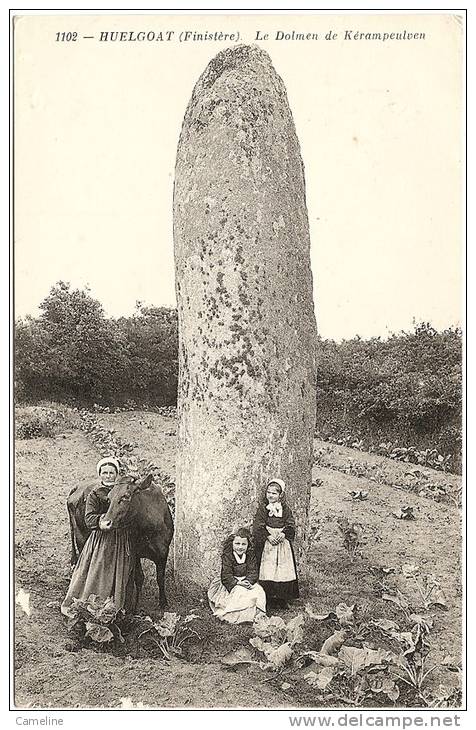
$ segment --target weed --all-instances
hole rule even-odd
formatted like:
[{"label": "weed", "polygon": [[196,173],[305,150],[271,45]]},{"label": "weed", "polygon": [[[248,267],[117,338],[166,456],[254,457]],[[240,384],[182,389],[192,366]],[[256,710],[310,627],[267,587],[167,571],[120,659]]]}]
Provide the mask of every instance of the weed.
[{"label": "weed", "polygon": [[17,439],[51,438],[60,434],[67,430],[78,427],[80,422],[76,412],[64,406],[49,406],[24,407],[18,408],[16,412],[16,424],[15,434]]},{"label": "weed", "polygon": [[355,558],[361,551],[362,541],[362,528],[359,524],[351,523],[346,517],[342,517],[337,520],[338,527],[343,537],[343,545],[349,556],[352,562]]},{"label": "weed", "polygon": [[151,624],[138,635],[138,639],[144,635],[153,633],[149,637],[156,645],[165,659],[169,660],[174,656],[183,656],[183,644],[194,637],[199,639],[201,638],[197,632],[189,626],[190,622],[200,617],[194,614],[187,614],[183,619],[179,614],[165,611],[162,617],[157,623],[148,616],[138,619]]},{"label": "weed", "polygon": [[124,616],[124,611],[117,609],[112,598],[102,599],[95,594],[91,594],[86,601],[79,599],[73,598],[69,614],[68,629],[71,630],[79,624],[83,625],[85,629],[85,636],[100,644],[110,643],[116,640],[124,644],[124,640],[119,625]]}]

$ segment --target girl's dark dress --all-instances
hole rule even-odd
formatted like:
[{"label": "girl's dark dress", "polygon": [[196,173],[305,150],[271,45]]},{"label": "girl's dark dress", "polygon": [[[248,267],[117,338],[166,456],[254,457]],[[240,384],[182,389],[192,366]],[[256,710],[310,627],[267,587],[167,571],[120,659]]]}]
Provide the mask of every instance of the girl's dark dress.
[{"label": "girl's dark dress", "polygon": [[[295,536],[295,521],[291,511],[287,505],[282,503],[282,517],[270,516],[265,503],[259,506],[253,522],[253,537],[257,555],[260,561],[260,569],[259,580],[265,591],[267,598],[267,602],[276,603],[286,602],[299,596],[299,591],[296,564],[292,543]],[[271,533],[282,531],[286,539],[282,546],[272,547],[267,539]],[[292,580],[281,580],[281,576],[295,575]],[[279,578],[278,580],[267,580],[269,574]]]},{"label": "girl's dark dress", "polygon": [[99,519],[107,512],[109,505],[108,495],[111,488],[100,485],[92,490],[86,499],[85,516],[85,524],[92,531],[85,544],[71,578],[69,589],[61,607],[62,613],[69,617],[73,598],[87,600],[92,593],[103,599],[112,598],[117,609],[133,610],[135,599],[135,576],[136,556],[133,539],[129,527],[106,531],[99,529]]},{"label": "girl's dark dress", "polygon": [[[236,624],[254,621],[257,616],[266,611],[266,600],[264,591],[258,582],[258,564],[253,550],[248,547],[243,564],[238,562],[230,545],[222,554],[222,564],[220,578],[214,579],[207,593],[210,606],[214,615],[226,622]],[[246,579],[252,584],[252,588],[248,589],[240,585],[242,579]]]},{"label": "girl's dark dress", "polygon": [[250,547],[245,554],[246,558],[244,563],[238,563],[235,558],[233,551],[231,549],[222,555],[221,581],[229,593],[239,582],[238,578],[246,578],[252,585],[258,582],[258,565],[255,554]]}]

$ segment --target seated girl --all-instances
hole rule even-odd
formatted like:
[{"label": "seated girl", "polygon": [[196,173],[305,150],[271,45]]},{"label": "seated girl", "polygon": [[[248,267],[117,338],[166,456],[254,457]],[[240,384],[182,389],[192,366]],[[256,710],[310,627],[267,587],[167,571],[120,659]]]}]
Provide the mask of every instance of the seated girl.
[{"label": "seated girl", "polygon": [[266,600],[264,590],[258,583],[258,567],[256,559],[251,543],[251,534],[246,528],[240,528],[225,541],[222,557],[221,577],[214,579],[208,591],[208,598],[213,614],[221,620],[234,624],[249,622],[253,622],[256,616],[266,612]]}]

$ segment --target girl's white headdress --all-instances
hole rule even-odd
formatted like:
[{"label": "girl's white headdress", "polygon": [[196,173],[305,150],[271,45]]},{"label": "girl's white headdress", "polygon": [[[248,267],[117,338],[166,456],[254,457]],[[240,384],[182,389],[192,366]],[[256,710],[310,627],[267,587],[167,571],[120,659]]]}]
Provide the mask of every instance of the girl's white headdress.
[{"label": "girl's white headdress", "polygon": [[286,491],[285,490],[285,483],[282,479],[276,478],[274,478],[268,482],[267,487],[268,487],[272,484],[276,484],[280,487],[282,492]]}]

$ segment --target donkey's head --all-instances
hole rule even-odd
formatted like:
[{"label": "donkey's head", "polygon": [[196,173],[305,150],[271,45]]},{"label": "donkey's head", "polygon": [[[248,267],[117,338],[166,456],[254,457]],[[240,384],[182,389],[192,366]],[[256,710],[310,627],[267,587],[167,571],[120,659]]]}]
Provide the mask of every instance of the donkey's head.
[{"label": "donkey's head", "polygon": [[153,476],[151,473],[144,480],[140,481],[129,475],[125,475],[118,478],[113,487],[109,493],[109,507],[107,512],[103,518],[103,524],[106,529],[117,529],[130,518],[131,505],[135,494],[140,491],[149,488],[152,482]]}]

